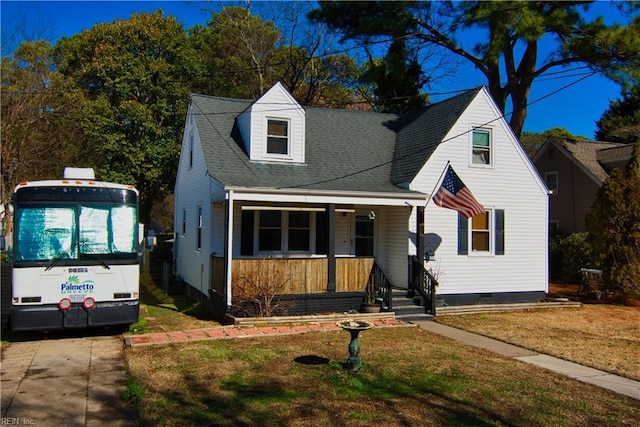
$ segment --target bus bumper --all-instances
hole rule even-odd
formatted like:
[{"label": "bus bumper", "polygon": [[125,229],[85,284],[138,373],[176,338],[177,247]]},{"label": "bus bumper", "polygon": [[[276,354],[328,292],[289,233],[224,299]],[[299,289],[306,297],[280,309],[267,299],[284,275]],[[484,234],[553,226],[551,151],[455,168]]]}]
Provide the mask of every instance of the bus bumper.
[{"label": "bus bumper", "polygon": [[114,325],[130,325],[138,320],[139,312],[139,300],[125,301],[97,303],[93,309],[89,310],[84,309],[80,304],[73,304],[69,310],[65,311],[60,310],[57,305],[28,306],[24,305],[12,305],[10,321],[12,330],[45,330],[99,327]]}]

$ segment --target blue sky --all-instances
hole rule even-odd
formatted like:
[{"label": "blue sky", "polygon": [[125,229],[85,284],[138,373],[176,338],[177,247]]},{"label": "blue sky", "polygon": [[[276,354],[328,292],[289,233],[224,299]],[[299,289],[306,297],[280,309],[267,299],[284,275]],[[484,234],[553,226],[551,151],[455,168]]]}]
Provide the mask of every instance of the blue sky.
[{"label": "blue sky", "polygon": [[[32,32],[44,34],[53,43],[62,36],[71,36],[98,23],[130,18],[133,12],[153,11],[162,8],[165,14],[175,16],[186,30],[196,24],[205,24],[211,16],[201,11],[201,1],[65,1],[11,1],[1,0],[0,7],[3,43],[7,42],[5,34],[7,29],[15,26],[16,22],[31,22],[28,26]],[[556,127],[565,128],[574,134],[593,138],[596,126],[595,122],[608,107],[610,101],[620,98],[620,87],[601,76],[592,76],[530,106],[524,131],[541,132]],[[534,82],[530,97],[530,102],[545,96],[583,77],[584,70],[541,78]],[[450,79],[432,87],[430,93],[445,93],[478,86],[486,83],[485,78],[478,72],[468,67],[463,68],[455,80]],[[609,2],[601,1],[593,5],[590,13],[608,15],[611,9]],[[437,101],[452,95],[432,95],[432,100]],[[212,1],[209,5],[216,5],[221,2]]]}]

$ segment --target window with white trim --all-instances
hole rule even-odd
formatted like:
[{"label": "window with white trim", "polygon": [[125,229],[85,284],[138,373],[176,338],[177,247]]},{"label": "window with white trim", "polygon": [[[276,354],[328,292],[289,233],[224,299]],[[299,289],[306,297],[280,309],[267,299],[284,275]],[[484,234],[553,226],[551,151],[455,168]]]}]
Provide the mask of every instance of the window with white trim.
[{"label": "window with white trim", "polygon": [[492,235],[491,228],[491,211],[484,211],[486,212],[473,216],[471,219],[471,252],[491,252],[491,246]]},{"label": "window with white trim", "polygon": [[310,254],[317,250],[326,252],[326,235],[317,235],[320,233],[326,234],[326,219],[322,212],[276,210],[243,210],[241,221],[241,255],[256,255],[262,253],[285,254]]},{"label": "window with white trim", "polygon": [[267,119],[267,132],[266,153],[270,155],[281,155],[285,156],[289,155],[289,121],[281,119]]},{"label": "window with white trim", "polygon": [[492,155],[491,131],[486,129],[474,129],[472,133],[472,164],[481,165],[491,165],[493,160]]},{"label": "window with white trim", "polygon": [[505,255],[505,211],[502,209],[488,209],[485,212],[468,219],[463,215],[459,213],[458,228],[458,255],[480,254]]}]

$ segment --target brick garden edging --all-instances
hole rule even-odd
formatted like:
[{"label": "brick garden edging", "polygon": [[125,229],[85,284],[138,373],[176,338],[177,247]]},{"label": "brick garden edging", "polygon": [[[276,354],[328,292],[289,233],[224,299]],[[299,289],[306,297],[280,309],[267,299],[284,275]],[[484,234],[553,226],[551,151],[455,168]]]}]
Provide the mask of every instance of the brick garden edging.
[{"label": "brick garden edging", "polygon": [[[306,315],[304,323],[276,324],[259,326],[253,325],[238,326],[234,325],[174,332],[153,333],[141,335],[128,335],[124,337],[124,346],[130,347],[156,345],[222,339],[246,338],[281,335],[291,335],[312,332],[335,331],[343,330],[331,319],[325,319],[313,321]],[[381,318],[373,318],[369,315],[341,315],[335,320],[354,319],[364,319],[370,322],[377,328],[400,327],[416,327],[417,325],[404,322],[388,316]]]}]

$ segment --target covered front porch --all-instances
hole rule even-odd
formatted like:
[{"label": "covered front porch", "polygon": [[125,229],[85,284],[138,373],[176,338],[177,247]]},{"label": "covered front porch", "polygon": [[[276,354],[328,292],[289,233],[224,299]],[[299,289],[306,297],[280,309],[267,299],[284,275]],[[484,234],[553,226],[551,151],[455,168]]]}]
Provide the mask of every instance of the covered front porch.
[{"label": "covered front porch", "polygon": [[[360,194],[360,198],[342,195],[342,199],[325,195],[297,197],[291,194],[281,194],[277,197],[234,190],[227,192],[225,200],[213,204],[214,212],[225,213],[225,248],[211,256],[211,276],[209,297],[218,312],[237,310],[239,302],[250,287],[253,293],[271,294],[273,303],[277,302],[279,315],[292,315],[360,310],[364,296],[377,297],[378,303],[389,304],[384,300],[390,287],[408,287],[408,261],[409,252],[408,227],[413,206],[424,202],[424,195],[414,195],[408,201],[405,193],[376,197]],[[320,203],[329,201],[345,203]]]},{"label": "covered front porch", "polygon": [[[373,257],[344,257],[336,258],[335,289],[328,289],[329,267],[327,258],[315,258],[288,258],[234,259],[232,265],[233,289],[237,292],[239,287],[243,287],[260,282],[261,289],[274,294],[280,309],[275,314],[301,314],[335,312],[342,312],[354,309],[359,311],[368,287],[377,298],[377,303],[381,306],[385,305],[384,296],[391,283]],[[213,256],[211,259],[213,275],[211,294],[224,296],[224,258]],[[232,306],[238,303],[232,299]]]}]

